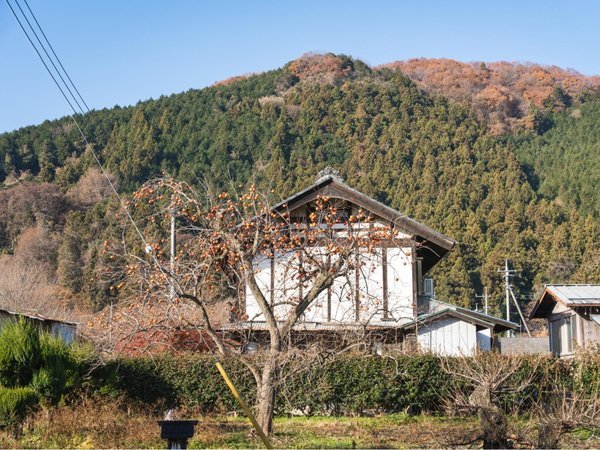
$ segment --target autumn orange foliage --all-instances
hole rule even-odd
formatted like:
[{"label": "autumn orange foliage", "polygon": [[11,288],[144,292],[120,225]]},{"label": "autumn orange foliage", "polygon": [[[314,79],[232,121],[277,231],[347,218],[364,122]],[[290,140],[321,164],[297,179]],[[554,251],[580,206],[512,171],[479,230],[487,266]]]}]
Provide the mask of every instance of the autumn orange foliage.
[{"label": "autumn orange foliage", "polygon": [[233,76],[223,80],[215,82],[212,86],[214,87],[223,86],[227,86],[239,81],[246,79],[253,75],[254,74],[248,74],[250,75],[245,75]]},{"label": "autumn orange foliage", "polygon": [[542,108],[545,102],[553,93],[556,87],[560,87],[567,95],[576,96],[586,90],[600,86],[600,76],[584,76],[575,71],[552,66],[506,62],[485,63],[481,62],[465,63],[449,59],[432,59],[420,58],[386,64],[380,67],[400,70],[428,92],[445,96],[458,101],[469,101],[480,118],[487,119],[493,131],[504,132],[526,122],[522,119],[534,108]]},{"label": "autumn orange foliage", "polygon": [[288,69],[292,74],[296,76],[302,81],[311,81],[327,83],[332,83],[338,79],[349,75],[352,71],[352,67],[346,63],[343,59],[331,53],[325,54],[321,54],[307,53],[289,64]]}]

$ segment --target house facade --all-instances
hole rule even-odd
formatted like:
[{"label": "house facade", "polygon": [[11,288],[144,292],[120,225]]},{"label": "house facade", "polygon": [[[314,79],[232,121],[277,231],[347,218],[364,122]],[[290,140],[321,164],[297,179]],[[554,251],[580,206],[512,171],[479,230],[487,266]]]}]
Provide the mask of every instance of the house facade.
[{"label": "house facade", "polygon": [[472,356],[478,351],[488,351],[499,349],[497,337],[502,332],[516,329],[519,325],[478,311],[463,308],[424,296],[421,302],[420,313],[411,324],[404,326],[406,330],[414,331],[420,349],[444,356]]},{"label": "house facade", "polygon": [[547,320],[550,349],[553,355],[561,357],[568,357],[573,356],[577,349],[587,349],[600,346],[600,285],[593,285],[574,284],[570,285],[546,285],[543,294],[535,303],[530,314],[530,319],[543,318]]},{"label": "house facade", "polygon": [[[320,179],[312,186],[294,195],[278,205],[274,209],[288,214],[292,222],[304,222],[313,209],[315,200],[326,197],[334,204],[342,217],[358,216],[359,211],[373,220],[368,222],[352,224],[353,229],[373,227],[392,227],[394,235],[393,241],[373,251],[356,254],[360,261],[354,270],[336,279],[331,287],[322,293],[304,314],[304,321],[320,323],[368,323],[372,325],[409,322],[416,316],[418,297],[421,293],[422,278],[455,245],[455,241],[432,229],[394,210],[350,187],[337,177],[329,175]],[[310,286],[298,283],[298,268],[301,263],[291,254],[280,253],[256,259],[254,265],[255,277],[265,297],[271,300],[277,318],[286,317],[286,300],[307,292]],[[245,312],[249,320],[255,322],[263,320],[259,306],[250,289],[246,285],[243,297]],[[315,248],[314,255],[327,255],[326,249]],[[339,223],[339,228],[347,226]]]},{"label": "house facade", "polygon": [[[403,349],[418,347],[422,350],[448,355],[469,355],[478,350],[491,350],[495,333],[516,327],[516,325],[490,316],[439,302],[433,307],[432,293],[424,290],[424,277],[456,244],[454,240],[352,188],[335,175],[326,175],[308,188],[292,196],[274,207],[275,212],[286,213],[292,223],[306,221],[318,198],[327,198],[343,218],[362,216],[369,217],[369,221],[350,224],[342,219],[339,228],[352,226],[353,230],[370,227],[387,227],[393,231],[393,239],[368,252],[357,252],[356,258],[360,261],[347,273],[337,278],[330,287],[322,292],[306,311],[293,330],[300,335],[327,335],[342,330],[366,330],[372,341],[380,347]],[[300,298],[311,287],[298,282],[298,271],[302,262],[293,254],[275,253],[258,258],[254,262],[255,279],[265,298],[270,300],[277,320],[285,319],[292,298]],[[245,312],[246,320],[225,326],[223,330],[247,330],[266,334],[266,325],[258,303],[249,286],[244,286],[241,297],[241,309]],[[331,257],[324,248],[314,248],[315,257]]]}]

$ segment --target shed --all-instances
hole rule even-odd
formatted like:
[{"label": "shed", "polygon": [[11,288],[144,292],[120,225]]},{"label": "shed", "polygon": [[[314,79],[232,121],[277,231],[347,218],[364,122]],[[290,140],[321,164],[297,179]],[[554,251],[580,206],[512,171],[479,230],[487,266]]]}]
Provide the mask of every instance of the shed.
[{"label": "shed", "polygon": [[541,297],[535,302],[530,315],[530,319],[539,318],[545,318],[548,322],[550,349],[555,356],[564,357],[572,356],[578,348],[585,349],[600,345],[600,285],[584,284],[572,284],[568,285],[546,285]]},{"label": "shed", "polygon": [[64,321],[56,319],[52,319],[41,316],[37,314],[27,313],[19,313],[7,310],[0,309],[0,330],[4,322],[11,320],[17,320],[20,316],[40,327],[41,330],[48,332],[60,338],[68,344],[72,343],[76,337],[77,323]]},{"label": "shed", "polygon": [[422,351],[430,351],[436,354],[446,356],[470,356],[479,351],[489,351],[496,347],[496,338],[499,332],[517,329],[517,324],[477,311],[470,310],[436,300],[432,300],[431,312],[419,316],[411,323],[404,326],[405,329],[414,330],[419,347]]}]

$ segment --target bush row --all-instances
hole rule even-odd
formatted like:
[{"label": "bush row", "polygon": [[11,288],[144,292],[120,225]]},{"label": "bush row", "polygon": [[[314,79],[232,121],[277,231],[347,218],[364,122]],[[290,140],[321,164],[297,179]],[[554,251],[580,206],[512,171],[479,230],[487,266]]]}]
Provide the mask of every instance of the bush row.
[{"label": "bush row", "polygon": [[[399,355],[392,357],[364,356],[348,356],[323,365],[312,365],[294,374],[283,372],[284,381],[278,388],[276,414],[302,413],[307,414],[363,414],[369,412],[425,411],[440,412],[458,389],[468,392],[474,388],[474,383],[455,375],[449,375],[447,368],[454,360],[444,360],[432,355]],[[97,373],[95,378],[100,390],[106,394],[123,395],[145,402],[157,404],[166,409],[174,407],[196,408],[206,413],[238,411],[237,404],[216,368],[213,359],[207,356],[189,354],[182,356],[163,356],[151,359],[141,358],[121,359],[110,362]],[[600,355],[563,362],[549,358],[527,360],[511,377],[507,384],[515,386],[528,379],[527,388],[514,392],[507,388],[497,400],[507,409],[527,409],[531,402],[563,385],[567,390],[591,394],[600,392]],[[255,393],[255,383],[251,374],[239,361],[232,359],[223,364],[244,398],[251,404]]]}]

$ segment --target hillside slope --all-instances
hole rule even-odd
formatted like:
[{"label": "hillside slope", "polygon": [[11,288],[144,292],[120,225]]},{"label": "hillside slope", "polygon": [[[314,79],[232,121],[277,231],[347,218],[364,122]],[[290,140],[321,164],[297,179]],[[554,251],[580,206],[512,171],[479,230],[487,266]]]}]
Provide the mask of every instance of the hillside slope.
[{"label": "hillside slope", "polygon": [[576,209],[584,213],[600,217],[600,125],[600,102],[592,101],[571,108],[565,112],[548,114],[545,119],[550,123],[547,131],[540,135],[530,135],[519,138],[515,147],[518,158],[532,168],[539,183],[538,192],[544,196],[570,208]]},{"label": "hillside slope", "polygon": [[[526,148],[536,137],[518,140],[494,137],[468,104],[425,93],[400,71],[384,68],[373,70],[361,62],[343,56],[316,55],[289,63],[281,69],[123,108],[93,112],[81,118],[83,127],[109,169],[119,181],[124,192],[130,192],[147,179],[164,171],[194,183],[206,181],[222,189],[252,182],[280,199],[311,183],[318,171],[329,165],[339,168],[349,184],[458,240],[460,244],[435,271],[439,297],[463,305],[474,304],[474,295],[487,285],[492,291],[492,307],[499,311],[500,283],[496,270],[507,257],[519,271],[518,288],[525,295],[543,282],[599,281],[600,267],[589,266],[600,241],[600,224],[584,207],[566,208],[555,201],[551,190],[539,192],[535,172],[544,173],[534,160],[525,167],[516,156],[526,159],[533,155]],[[0,135],[1,171],[5,184],[45,181],[57,185],[61,213],[49,219],[36,200],[0,214],[0,244],[8,253],[18,250],[23,234],[32,228],[47,230],[28,239],[50,245],[45,263],[49,277],[61,286],[59,296],[97,308],[119,299],[113,281],[98,277],[111,262],[104,260],[100,249],[105,241],[120,242],[126,225],[93,168],[94,163],[66,118]],[[7,202],[23,192],[13,188],[3,192]],[[146,232],[156,237],[165,231],[153,225]]]}]

